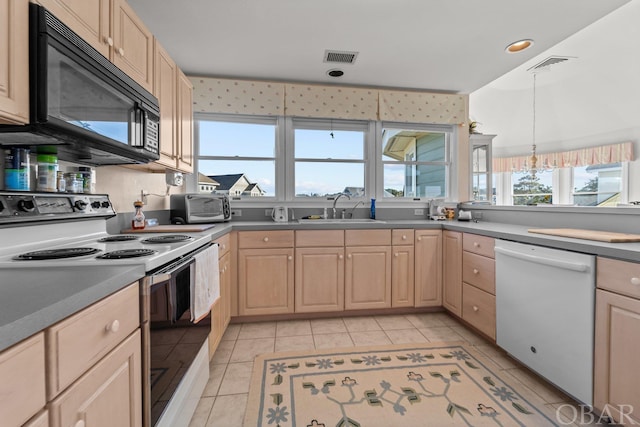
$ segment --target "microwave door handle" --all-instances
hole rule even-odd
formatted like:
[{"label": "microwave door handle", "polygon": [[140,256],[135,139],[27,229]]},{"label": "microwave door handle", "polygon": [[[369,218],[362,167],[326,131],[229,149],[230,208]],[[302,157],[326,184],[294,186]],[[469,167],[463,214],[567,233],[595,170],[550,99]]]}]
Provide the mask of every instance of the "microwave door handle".
[{"label": "microwave door handle", "polygon": [[143,115],[144,111],[140,107],[138,103],[135,103],[134,107],[130,111],[130,138],[129,138],[131,146],[136,147],[142,146],[143,138],[142,134],[143,130],[142,121],[144,117]]}]

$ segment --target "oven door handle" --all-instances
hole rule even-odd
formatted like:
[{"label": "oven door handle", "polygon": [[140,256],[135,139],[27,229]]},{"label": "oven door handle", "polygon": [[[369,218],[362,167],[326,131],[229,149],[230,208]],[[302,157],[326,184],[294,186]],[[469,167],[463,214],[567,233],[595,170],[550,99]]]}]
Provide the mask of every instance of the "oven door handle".
[{"label": "oven door handle", "polygon": [[152,285],[169,281],[175,272],[192,263],[195,262],[195,255],[205,250],[211,246],[211,244],[208,244],[190,253],[182,259],[178,260],[153,274],[147,276],[150,285]]}]

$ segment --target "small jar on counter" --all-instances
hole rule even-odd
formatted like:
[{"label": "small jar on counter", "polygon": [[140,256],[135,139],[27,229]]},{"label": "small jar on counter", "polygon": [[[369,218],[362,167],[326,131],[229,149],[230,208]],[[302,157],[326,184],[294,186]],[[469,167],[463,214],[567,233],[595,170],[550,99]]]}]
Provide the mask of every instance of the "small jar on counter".
[{"label": "small jar on counter", "polygon": [[135,212],[132,221],[132,229],[145,229],[145,216],[142,210],[143,205],[143,201],[135,201],[134,204]]},{"label": "small jar on counter", "polygon": [[56,154],[37,154],[37,191],[54,192],[57,190],[57,183],[58,161]]},{"label": "small jar on counter", "polygon": [[66,185],[66,192],[71,193],[83,193],[83,189],[84,183],[82,175],[78,173],[74,172],[68,172],[64,174]]},{"label": "small jar on counter", "polygon": [[57,174],[57,191],[62,193],[66,192],[66,184],[65,175],[64,171],[58,171]]}]

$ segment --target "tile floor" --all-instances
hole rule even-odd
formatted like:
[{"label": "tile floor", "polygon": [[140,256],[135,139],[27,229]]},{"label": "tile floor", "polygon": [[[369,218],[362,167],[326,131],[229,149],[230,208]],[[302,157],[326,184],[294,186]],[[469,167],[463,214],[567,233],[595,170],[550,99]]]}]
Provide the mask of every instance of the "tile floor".
[{"label": "tile floor", "polygon": [[235,324],[229,326],[210,364],[210,378],[189,427],[241,427],[247,402],[252,365],[255,356],[264,353],[283,351],[358,346],[425,342],[466,341],[502,368],[503,378],[515,385],[519,383],[525,389],[536,394],[545,401],[550,408],[560,408],[570,417],[561,425],[585,425],[571,423],[572,409],[564,404],[576,405],[571,399],[515,362],[499,348],[479,336],[445,313],[373,316]]}]

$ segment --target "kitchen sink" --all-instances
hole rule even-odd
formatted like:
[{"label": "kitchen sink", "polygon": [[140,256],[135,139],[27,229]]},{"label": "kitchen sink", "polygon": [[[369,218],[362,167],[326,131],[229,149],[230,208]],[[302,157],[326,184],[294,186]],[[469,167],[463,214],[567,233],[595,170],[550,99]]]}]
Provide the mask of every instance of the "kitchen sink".
[{"label": "kitchen sink", "polygon": [[342,223],[346,224],[367,223],[385,223],[385,221],[373,219],[365,218],[358,218],[346,219],[336,218],[334,219],[298,219],[297,221],[300,223]]}]

